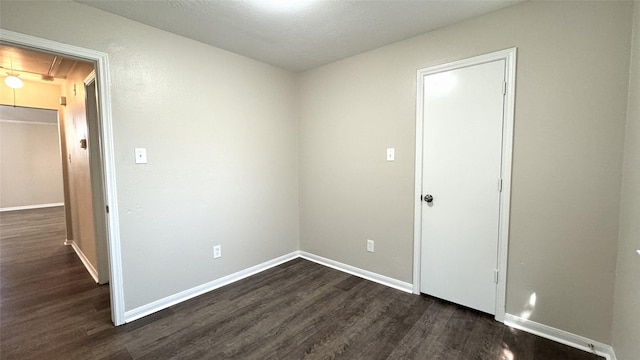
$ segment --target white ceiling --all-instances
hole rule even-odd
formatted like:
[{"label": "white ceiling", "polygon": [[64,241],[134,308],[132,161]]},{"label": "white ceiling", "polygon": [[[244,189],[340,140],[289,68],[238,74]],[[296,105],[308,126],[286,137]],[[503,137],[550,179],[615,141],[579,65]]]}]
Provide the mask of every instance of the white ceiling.
[{"label": "white ceiling", "polygon": [[[365,1],[343,0],[171,0],[142,1],[128,0],[78,0],[87,5],[239,54],[295,72],[306,70],[386,45],[454,23],[508,6],[524,0],[476,0],[472,1],[450,0],[443,1],[425,0]],[[292,8],[283,7],[287,2]]]}]

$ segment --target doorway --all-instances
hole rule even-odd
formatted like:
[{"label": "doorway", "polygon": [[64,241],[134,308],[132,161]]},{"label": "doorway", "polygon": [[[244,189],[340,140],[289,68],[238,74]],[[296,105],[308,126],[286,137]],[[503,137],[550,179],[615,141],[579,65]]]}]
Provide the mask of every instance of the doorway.
[{"label": "doorway", "polygon": [[[124,306],[122,270],[119,236],[119,226],[116,195],[114,153],[112,136],[111,101],[109,83],[108,56],[104,53],[47,40],[10,31],[2,30],[0,34],[0,41],[4,44],[50,53],[86,61],[95,64],[97,96],[96,101],[98,112],[99,125],[97,128],[99,149],[103,156],[102,159],[97,159],[97,166],[101,167],[102,179],[104,186],[104,197],[105,207],[99,210],[105,216],[108,253],[108,261],[112,320],[116,326],[124,323]],[[81,79],[82,90],[85,90]]]},{"label": "doorway", "polygon": [[[101,168],[101,154],[99,150],[99,120],[97,113],[94,63],[5,44],[0,44],[0,65],[11,72],[20,83],[13,88],[4,85],[2,100],[4,110],[13,120],[22,121],[22,130],[5,139],[2,164],[4,195],[0,199],[3,208],[9,194],[21,194],[18,199],[10,199],[15,203],[36,208],[49,204],[53,190],[42,191],[48,187],[55,187],[56,200],[64,203],[64,207],[67,232],[64,244],[71,246],[95,281],[100,284],[108,283],[108,263],[104,211],[105,207]],[[50,108],[54,115],[49,118],[55,123],[57,146],[43,147],[48,141],[35,129],[36,122],[27,122],[31,116],[41,120],[40,128],[45,127],[45,117],[36,117],[35,108]],[[5,142],[25,138],[29,139],[16,142],[13,150]],[[91,84],[85,85],[85,77],[93,75]],[[15,178],[22,172],[22,182]],[[18,121],[5,126],[18,126]],[[56,155],[58,160],[52,161],[51,157]],[[34,156],[35,150],[39,150],[38,157]]]},{"label": "doorway", "polygon": [[414,293],[425,293],[494,315],[497,320],[504,322],[511,171],[513,127],[513,110],[516,49],[509,49],[460,61],[419,70],[417,81],[415,234],[414,232]]}]

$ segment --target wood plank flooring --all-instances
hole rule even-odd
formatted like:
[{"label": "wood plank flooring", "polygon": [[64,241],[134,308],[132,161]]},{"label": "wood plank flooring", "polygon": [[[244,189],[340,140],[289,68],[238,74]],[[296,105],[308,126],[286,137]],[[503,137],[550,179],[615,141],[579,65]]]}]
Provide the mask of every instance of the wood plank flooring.
[{"label": "wood plank flooring", "polygon": [[110,323],[109,287],[96,285],[70,247],[62,245],[65,237],[63,208],[0,212],[0,358],[5,359],[457,359],[553,360],[557,359],[592,360],[600,357],[513,329],[494,321],[490,316],[430,297],[411,295],[301,259],[296,259],[243,280],[117,328]]}]

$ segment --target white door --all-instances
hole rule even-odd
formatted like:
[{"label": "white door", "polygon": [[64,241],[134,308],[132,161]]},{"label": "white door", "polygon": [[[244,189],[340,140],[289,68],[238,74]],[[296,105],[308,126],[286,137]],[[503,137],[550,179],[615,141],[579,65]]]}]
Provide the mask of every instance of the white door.
[{"label": "white door", "polygon": [[505,59],[481,64],[447,71],[426,76],[424,80],[424,96],[422,190],[425,198],[433,197],[422,202],[422,229],[420,291],[450,301],[491,314],[496,314],[496,295],[501,186],[500,179],[501,169],[505,68]]}]

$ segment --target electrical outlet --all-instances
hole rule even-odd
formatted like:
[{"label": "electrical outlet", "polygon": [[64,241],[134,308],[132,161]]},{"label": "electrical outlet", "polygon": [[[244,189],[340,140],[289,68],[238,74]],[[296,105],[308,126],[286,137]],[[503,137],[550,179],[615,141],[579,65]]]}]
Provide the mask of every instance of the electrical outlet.
[{"label": "electrical outlet", "polygon": [[221,245],[215,245],[213,249],[213,253],[214,259],[222,257],[221,256]]},{"label": "electrical outlet", "polygon": [[374,240],[367,239],[367,251],[370,252],[374,252]]}]

